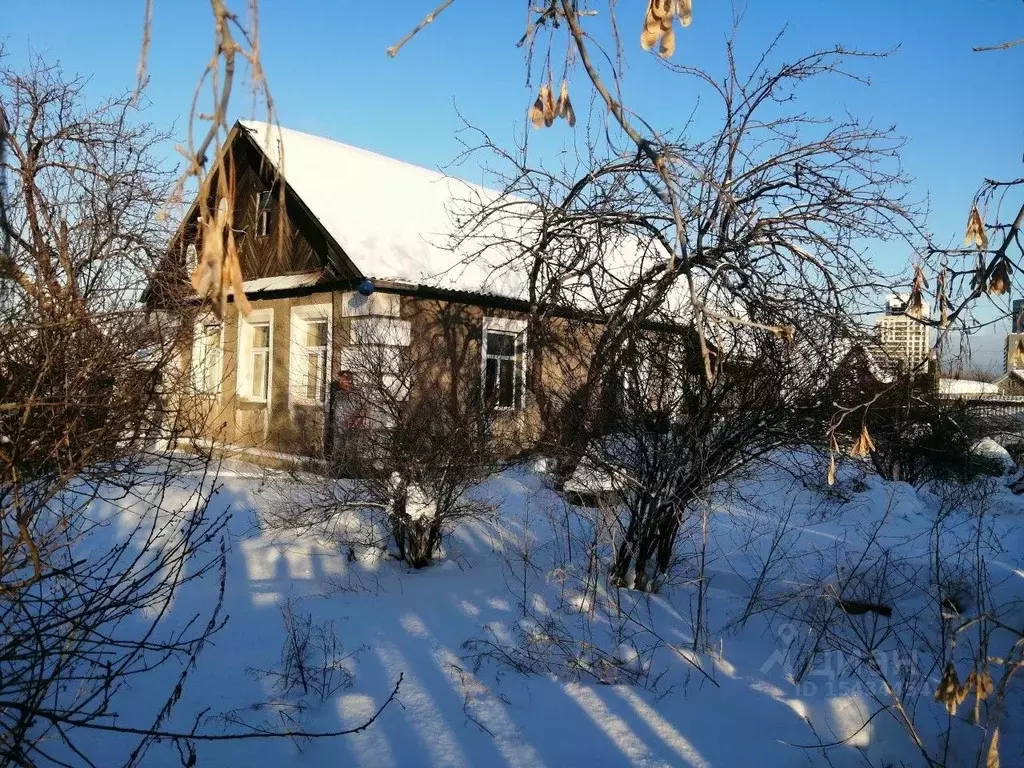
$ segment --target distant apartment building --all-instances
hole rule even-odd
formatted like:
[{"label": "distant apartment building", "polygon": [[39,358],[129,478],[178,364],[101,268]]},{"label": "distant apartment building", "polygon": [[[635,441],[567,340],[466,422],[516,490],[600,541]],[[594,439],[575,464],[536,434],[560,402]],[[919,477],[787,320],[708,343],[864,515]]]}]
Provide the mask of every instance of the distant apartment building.
[{"label": "distant apartment building", "polygon": [[1011,322],[1011,332],[1007,334],[1004,349],[1004,373],[1016,372],[1020,375],[1024,374],[1024,299],[1013,300]]},{"label": "distant apartment building", "polygon": [[885,314],[876,319],[876,332],[879,345],[893,361],[903,364],[909,369],[922,368],[931,355],[931,346],[930,327],[919,320],[928,316],[928,306],[924,305],[922,309],[915,312],[908,310],[909,294],[893,294],[886,301]]},{"label": "distant apartment building", "polygon": [[1004,372],[1024,370],[1024,333],[1009,333],[1006,338],[1006,342],[1004,350]]},{"label": "distant apartment building", "polygon": [[1012,304],[1011,332],[1015,334],[1024,334],[1024,299],[1015,299]]}]

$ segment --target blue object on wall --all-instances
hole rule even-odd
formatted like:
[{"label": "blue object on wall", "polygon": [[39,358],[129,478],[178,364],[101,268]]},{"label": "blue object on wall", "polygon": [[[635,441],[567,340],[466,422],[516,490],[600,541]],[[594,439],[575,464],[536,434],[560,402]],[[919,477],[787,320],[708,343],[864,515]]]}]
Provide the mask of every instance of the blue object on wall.
[{"label": "blue object on wall", "polygon": [[357,291],[364,296],[368,296],[375,292],[375,288],[374,283],[368,278],[362,281],[357,288]]}]

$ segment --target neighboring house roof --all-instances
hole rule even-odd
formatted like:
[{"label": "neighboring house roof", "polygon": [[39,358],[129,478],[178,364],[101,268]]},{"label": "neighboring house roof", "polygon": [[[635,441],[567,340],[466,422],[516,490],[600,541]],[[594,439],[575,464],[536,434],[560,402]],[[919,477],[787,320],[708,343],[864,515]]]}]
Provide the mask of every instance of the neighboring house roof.
[{"label": "neighboring house roof", "polygon": [[[493,244],[503,239],[514,241],[526,239],[533,205],[523,200],[524,210],[517,218],[518,232],[507,222],[489,224],[477,239],[460,239],[461,222],[501,194],[444,174],[419,167],[332,140],[261,122],[243,120],[240,124],[349,259],[364,276],[450,290],[525,298],[526,284],[522,270],[501,269],[502,262],[512,254]],[[489,246],[485,258],[477,253],[485,244]]]},{"label": "neighboring house roof", "polygon": [[988,394],[995,394],[1000,392],[1000,388],[997,383],[963,379],[957,379],[941,378],[939,381],[939,394],[946,395],[965,395]]},{"label": "neighboring house roof", "polygon": [[1006,373],[995,381],[994,384],[998,387],[1002,385],[1011,378],[1015,379],[1020,383],[1024,383],[1024,369],[1012,369]]},{"label": "neighboring house roof", "polygon": [[900,371],[899,362],[891,357],[882,347],[872,340],[848,340],[837,344],[835,358],[841,367],[850,364],[851,359],[858,358],[864,363],[867,370],[876,381],[882,384],[888,384],[895,381]]}]

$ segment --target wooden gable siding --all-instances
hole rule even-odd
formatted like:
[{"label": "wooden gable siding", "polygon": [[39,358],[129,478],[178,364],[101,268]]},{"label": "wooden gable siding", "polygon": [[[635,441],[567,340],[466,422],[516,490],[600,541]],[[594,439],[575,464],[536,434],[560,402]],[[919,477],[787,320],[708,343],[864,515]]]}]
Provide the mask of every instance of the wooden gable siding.
[{"label": "wooden gable siding", "polygon": [[[325,269],[327,279],[356,282],[363,277],[341,247],[325,230],[287,181],[287,156],[284,178],[275,179],[275,173],[258,145],[242,127],[238,127],[231,148],[237,175],[236,196],[236,222],[241,222],[247,235],[240,256],[245,280]],[[257,218],[256,193],[271,190],[271,218],[269,235],[263,238],[255,237]],[[285,215],[280,217],[282,183]]]},{"label": "wooden gable siding", "polygon": [[[273,184],[273,173],[263,165],[262,158],[248,140],[237,141],[233,155],[235,166],[234,228],[239,239],[239,253],[243,276],[247,280],[312,271],[324,268],[327,264],[328,247],[322,236],[311,230],[293,194],[284,194],[285,216],[281,215],[281,197],[279,184]],[[269,218],[269,233],[265,236],[257,236],[257,195],[264,191],[270,191]]]},{"label": "wooden gable siding", "polygon": [[[324,270],[326,280],[355,283],[363,277],[338,245],[326,232],[285,180],[278,179],[258,146],[243,128],[235,126],[225,150],[228,173],[234,175],[228,186],[234,185],[234,226],[243,278],[247,280]],[[151,308],[174,303],[187,296],[189,275],[186,269],[186,250],[191,243],[201,252],[201,229],[199,225],[199,206],[194,202],[168,246],[167,256],[151,280],[143,298],[144,303]],[[269,235],[263,237],[257,236],[257,192],[271,190]],[[216,171],[210,177],[209,189],[217,190]],[[218,202],[212,195],[207,204],[214,210]],[[282,191],[285,212],[281,216]]]}]

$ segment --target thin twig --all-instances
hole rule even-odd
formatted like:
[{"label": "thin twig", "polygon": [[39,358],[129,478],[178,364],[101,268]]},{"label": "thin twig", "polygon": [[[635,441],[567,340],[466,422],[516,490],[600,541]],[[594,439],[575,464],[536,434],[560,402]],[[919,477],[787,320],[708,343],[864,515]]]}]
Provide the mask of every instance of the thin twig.
[{"label": "thin twig", "polygon": [[98,724],[90,720],[62,716],[55,712],[42,711],[21,702],[0,701],[0,708],[11,708],[54,723],[61,723],[96,731],[147,736],[153,738],[181,739],[191,741],[232,741],[291,737],[315,739],[337,737],[362,732],[374,723],[387,706],[394,700],[398,693],[405,674],[401,672],[392,691],[385,701],[367,721],[353,728],[337,731],[314,732],[301,730],[255,731],[250,733],[210,734],[167,731],[123,726]]},{"label": "thin twig", "polygon": [[133,102],[137,102],[145,85],[148,78],[147,74],[149,50],[151,41],[152,27],[153,0],[145,0],[145,4],[143,34],[139,61],[137,67],[137,78],[136,87],[132,98]]},{"label": "thin twig", "polygon": [[981,52],[1001,50],[1005,50],[1019,45],[1024,44],[1024,38],[1013,40],[990,46],[977,46],[972,48],[972,52]]},{"label": "thin twig", "polygon": [[431,23],[445,10],[455,1],[453,0],[443,0],[437,7],[426,16],[414,28],[395,44],[388,48],[386,52],[389,57],[395,57],[404,45],[410,41],[414,36]]}]

